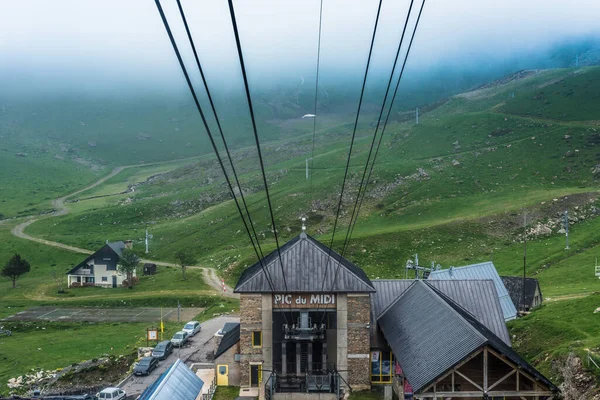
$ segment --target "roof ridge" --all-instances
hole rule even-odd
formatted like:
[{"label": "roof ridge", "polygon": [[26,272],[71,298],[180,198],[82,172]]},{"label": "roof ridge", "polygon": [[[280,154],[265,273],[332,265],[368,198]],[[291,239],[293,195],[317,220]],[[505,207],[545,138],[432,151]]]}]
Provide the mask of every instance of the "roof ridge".
[{"label": "roof ridge", "polygon": [[380,315],[375,317],[377,321],[383,317],[391,308],[413,288],[419,280],[415,279],[404,292],[403,292],[394,300],[383,310],[378,314]]},{"label": "roof ridge", "polygon": [[476,321],[479,322],[475,316],[470,312],[461,306],[432,285],[427,282],[423,282],[426,288],[427,288],[440,298],[443,304],[453,313],[458,316],[464,325],[465,325],[472,331],[481,338],[487,343],[488,339],[477,329],[462,315],[454,308],[456,307],[465,312],[465,313]]},{"label": "roof ridge", "polygon": [[[349,261],[344,257],[331,248],[331,253],[327,252],[319,246],[321,245],[325,246],[319,241],[306,233],[306,240],[311,240],[316,246],[319,250],[326,254],[330,257],[334,254],[338,255],[339,259],[335,261],[339,264],[337,265],[342,265],[347,271],[361,281],[367,286],[373,289],[375,289],[371,281],[369,285],[364,281],[362,277],[359,276],[353,271],[342,263],[342,259]],[[370,282],[371,280],[365,273],[365,275]],[[359,268],[361,267],[356,266]]]}]

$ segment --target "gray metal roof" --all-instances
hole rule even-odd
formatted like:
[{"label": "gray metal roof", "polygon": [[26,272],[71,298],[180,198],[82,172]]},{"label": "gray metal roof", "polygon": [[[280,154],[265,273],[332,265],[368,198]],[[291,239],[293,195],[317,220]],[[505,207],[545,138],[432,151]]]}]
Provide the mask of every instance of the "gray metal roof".
[{"label": "gray metal roof", "polygon": [[243,272],[234,290],[237,293],[269,293],[273,291],[263,271],[263,264],[276,292],[285,292],[287,284],[287,292],[359,292],[366,293],[375,292],[370,280],[361,268],[355,265],[312,237],[303,233],[288,242],[280,248],[283,270],[276,250]]},{"label": "gray metal roof", "polygon": [[[240,323],[230,323],[235,326],[230,326],[227,331],[223,328],[224,335],[215,353],[215,359],[227,351],[227,350],[240,341]],[[229,322],[225,325],[230,324]]]},{"label": "gray metal roof", "polygon": [[[455,302],[472,314],[484,325],[508,345],[511,345],[510,337],[505,322],[495,286],[493,280],[433,280],[425,282],[443,293]],[[371,309],[373,322],[412,284],[415,280],[374,280],[373,284],[377,292],[371,295]]]},{"label": "gray metal roof", "polygon": [[117,241],[119,242],[108,243],[104,245],[94,253],[90,255],[80,263],[69,271],[67,275],[73,274],[77,274],[78,270],[83,267],[87,269],[88,262],[93,259],[97,257],[103,257],[106,255],[110,256],[113,252],[119,259],[122,255],[122,251],[125,247],[124,241]]},{"label": "gray metal roof", "polygon": [[461,267],[453,267],[444,270],[432,271],[428,279],[431,280],[482,280],[491,279],[495,284],[499,300],[502,308],[505,321],[516,319],[517,311],[504,284],[501,279],[493,263],[490,261]]},{"label": "gray metal roof", "polygon": [[553,384],[530,365],[472,315],[439,290],[425,282],[417,280],[379,316],[378,322],[409,383],[417,393],[426,387],[453,367],[487,344],[501,353],[517,365],[553,390],[558,390]]},{"label": "gray metal roof", "polygon": [[154,382],[145,390],[139,398],[139,400],[195,400],[203,387],[204,383],[184,362],[179,359],[170,367]]},{"label": "gray metal roof", "polygon": [[[522,303],[523,291],[523,277],[503,276],[501,278],[514,304],[518,305]],[[532,307],[536,290],[539,286],[538,280],[533,278],[525,278],[525,293],[524,304],[528,307]],[[542,295],[541,288],[539,289],[540,295]]]}]

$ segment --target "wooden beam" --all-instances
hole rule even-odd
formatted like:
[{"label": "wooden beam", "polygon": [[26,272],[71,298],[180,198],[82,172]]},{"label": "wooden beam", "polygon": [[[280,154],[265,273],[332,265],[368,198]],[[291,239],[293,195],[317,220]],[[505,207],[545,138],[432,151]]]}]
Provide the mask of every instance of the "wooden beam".
[{"label": "wooden beam", "polygon": [[[511,391],[491,391],[487,393],[488,397],[521,397],[544,396],[551,396],[554,394],[552,392],[540,391],[525,391],[521,392]],[[470,392],[436,392],[437,397],[442,398],[455,396],[461,398],[465,397],[468,398],[482,398],[485,394],[480,391],[474,391]]]},{"label": "wooden beam", "polygon": [[459,368],[461,367],[480,354],[483,350],[483,348],[481,348],[476,351],[466,358],[461,362],[452,368],[453,369],[444,375],[440,378],[436,379],[435,381],[425,388],[423,392],[425,392],[428,390],[432,389],[435,384],[436,383],[444,379],[453,370],[455,371]]},{"label": "wooden beam", "polygon": [[488,351],[487,347],[485,347],[483,353],[483,388],[484,392],[488,392]]},{"label": "wooden beam", "polygon": [[[483,388],[477,384],[469,378],[460,372],[461,371],[456,370],[455,372],[458,374],[473,385],[478,389],[483,392]],[[461,394],[463,393],[461,392],[460,392]]]},{"label": "wooden beam", "polygon": [[490,390],[497,386],[497,385],[501,383],[513,374],[517,372],[517,371],[513,369],[507,374],[501,378],[487,389]]}]

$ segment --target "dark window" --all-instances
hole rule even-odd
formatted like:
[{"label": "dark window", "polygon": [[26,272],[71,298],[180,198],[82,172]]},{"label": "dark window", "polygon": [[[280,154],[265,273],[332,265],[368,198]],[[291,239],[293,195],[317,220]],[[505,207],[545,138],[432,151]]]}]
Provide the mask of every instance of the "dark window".
[{"label": "dark window", "polygon": [[109,281],[108,280],[108,277],[104,276],[103,278],[102,276],[102,281],[105,282]]},{"label": "dark window", "polygon": [[260,331],[255,331],[253,332],[252,333],[252,346],[255,347],[262,347],[262,332]]}]

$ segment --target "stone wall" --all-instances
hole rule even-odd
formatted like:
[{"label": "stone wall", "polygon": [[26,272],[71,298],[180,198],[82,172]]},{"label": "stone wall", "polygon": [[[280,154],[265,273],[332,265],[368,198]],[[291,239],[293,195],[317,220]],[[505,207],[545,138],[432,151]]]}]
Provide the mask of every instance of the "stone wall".
[{"label": "stone wall", "polygon": [[262,295],[258,294],[241,294],[240,299],[240,386],[245,387],[250,386],[250,362],[261,362],[263,359],[262,348],[256,348],[252,346],[252,331],[262,331],[262,303],[263,305]]},{"label": "stone wall", "polygon": [[370,298],[368,294],[362,295],[349,295],[347,297],[347,358],[348,382],[354,390],[362,390],[370,388],[370,332],[369,328],[370,320]]}]

